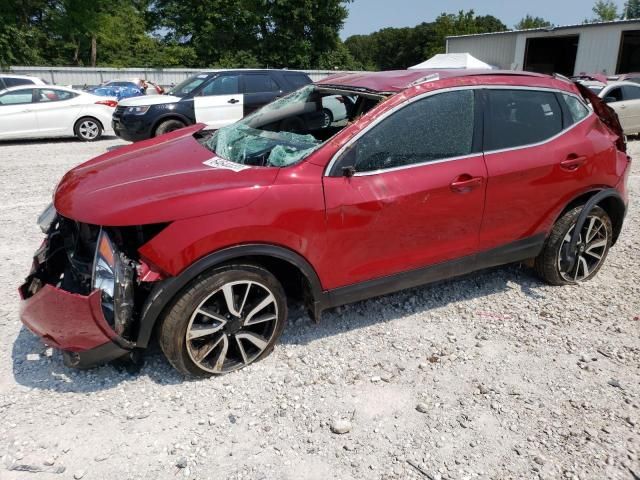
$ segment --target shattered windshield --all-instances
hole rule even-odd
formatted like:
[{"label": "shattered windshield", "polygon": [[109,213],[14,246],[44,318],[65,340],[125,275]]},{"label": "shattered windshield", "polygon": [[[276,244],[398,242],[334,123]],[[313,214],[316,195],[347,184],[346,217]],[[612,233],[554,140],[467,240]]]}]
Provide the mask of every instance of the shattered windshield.
[{"label": "shattered windshield", "polygon": [[332,136],[346,126],[348,122],[372,108],[383,97],[371,95],[375,99],[365,99],[356,94],[312,85],[308,85],[282,98],[276,100],[236,123],[219,129],[205,142],[205,146],[222,158],[236,163],[255,166],[268,166],[283,167],[297,163],[308,156]]}]

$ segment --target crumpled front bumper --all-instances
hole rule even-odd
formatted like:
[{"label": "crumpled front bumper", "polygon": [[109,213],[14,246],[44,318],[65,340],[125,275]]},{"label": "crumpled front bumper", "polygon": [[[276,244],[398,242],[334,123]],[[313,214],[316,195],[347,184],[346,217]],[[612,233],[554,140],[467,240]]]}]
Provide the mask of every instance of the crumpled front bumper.
[{"label": "crumpled front bumper", "polygon": [[23,299],[20,308],[20,318],[26,327],[41,338],[45,344],[63,351],[66,365],[73,367],[84,368],[113,360],[129,353],[130,349],[124,348],[126,340],[122,339],[111,329],[102,312],[100,292],[96,290],[87,296],[71,293],[47,284],[30,296],[27,294],[29,285],[25,284],[19,289]]}]

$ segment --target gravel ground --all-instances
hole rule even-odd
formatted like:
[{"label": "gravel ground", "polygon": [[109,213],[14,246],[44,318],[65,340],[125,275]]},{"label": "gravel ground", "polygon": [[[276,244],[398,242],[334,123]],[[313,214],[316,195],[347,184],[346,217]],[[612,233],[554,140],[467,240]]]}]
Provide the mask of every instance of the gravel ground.
[{"label": "gravel ground", "polygon": [[[630,184],[632,203],[622,236],[595,280],[578,287],[549,287],[539,282],[529,269],[512,265],[431,286],[418,288],[326,312],[319,326],[296,309],[275,354],[246,370],[210,380],[190,381],[179,376],[155,349],[140,372],[131,374],[108,365],[87,372],[66,369],[59,354],[43,347],[19,322],[16,288],[27,273],[31,256],[42,236],[33,221],[48,201],[55,183],[68,168],[123,142],[108,138],[92,145],[69,141],[0,144],[0,257],[4,265],[0,273],[0,408],[0,479],[170,479],[417,479],[526,478],[640,479],[640,276],[640,168],[636,162]],[[630,143],[632,153],[640,159],[640,142]]]}]

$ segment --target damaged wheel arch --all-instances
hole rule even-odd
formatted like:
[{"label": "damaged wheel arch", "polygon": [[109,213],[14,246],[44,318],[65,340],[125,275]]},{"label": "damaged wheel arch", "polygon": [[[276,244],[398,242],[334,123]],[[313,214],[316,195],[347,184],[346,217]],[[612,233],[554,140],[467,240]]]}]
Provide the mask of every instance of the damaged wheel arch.
[{"label": "damaged wheel arch", "polygon": [[313,318],[318,322],[323,306],[323,289],[319,278],[315,270],[307,260],[299,254],[289,249],[280,246],[265,244],[247,244],[224,249],[206,256],[190,266],[178,275],[159,282],[150,293],[145,303],[140,316],[140,324],[138,337],[136,343],[137,347],[144,348],[148,345],[158,320],[179,292],[190,282],[199,275],[212,268],[231,262],[245,261],[261,263],[260,259],[266,260],[270,259],[284,263],[296,269],[305,283],[308,307]]}]

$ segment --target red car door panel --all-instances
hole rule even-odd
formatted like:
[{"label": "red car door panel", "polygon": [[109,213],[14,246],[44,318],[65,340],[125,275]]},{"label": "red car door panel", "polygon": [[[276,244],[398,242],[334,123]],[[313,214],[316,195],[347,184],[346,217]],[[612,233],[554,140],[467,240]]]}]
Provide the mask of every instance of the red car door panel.
[{"label": "red car door panel", "polygon": [[[333,266],[332,284],[327,288],[333,288],[418,268],[474,253],[478,245],[478,236],[484,202],[486,171],[482,155],[373,175],[349,177],[325,177],[325,191],[328,231],[328,246]],[[452,190],[451,183],[464,174],[480,179],[478,183],[461,191]]]},{"label": "red car door panel", "polygon": [[366,131],[345,150],[338,161],[337,166],[354,168],[355,176],[341,176],[339,169],[324,178],[324,185],[327,216],[327,246],[333,269],[329,289],[349,285],[427,266],[474,253],[477,248],[483,208],[486,182],[486,167],[474,134],[474,124],[479,113],[475,107],[475,93],[470,88],[425,96],[401,107]]},{"label": "red car door panel", "polygon": [[[561,115],[559,103],[538,118],[538,123],[554,121],[559,133],[547,128],[547,138],[531,145],[518,146],[485,154],[488,176],[485,210],[480,238],[480,250],[486,250],[541,233],[547,233],[564,207],[581,194],[599,185],[606,185],[615,179],[615,172],[607,172],[613,146],[597,117],[585,109],[575,118],[561,124],[559,119],[552,119],[552,115]],[[485,142],[491,148],[493,142],[515,142],[519,133],[514,130],[519,126],[501,127],[499,119],[486,121],[487,135]],[[514,127],[512,136],[502,140],[492,140],[490,129],[495,128],[504,132]],[[533,95],[543,93],[546,97],[534,97],[533,101],[545,106],[554,101],[551,92],[538,92]],[[518,110],[520,100],[517,96],[511,99],[510,108]],[[536,115],[533,111],[522,108],[529,120]],[[510,115],[511,120],[517,119],[519,112],[513,111]],[[529,132],[522,133],[523,139],[537,134]],[[528,95],[532,92],[522,91],[517,95]],[[565,110],[563,115],[570,116],[571,112]],[[536,128],[530,123],[528,128]]]}]

